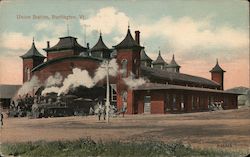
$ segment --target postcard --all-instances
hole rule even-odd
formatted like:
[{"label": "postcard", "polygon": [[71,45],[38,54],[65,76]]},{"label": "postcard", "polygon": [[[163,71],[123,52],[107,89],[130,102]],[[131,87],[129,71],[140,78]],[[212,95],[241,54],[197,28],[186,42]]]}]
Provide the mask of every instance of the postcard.
[{"label": "postcard", "polygon": [[0,0],[0,122],[0,156],[183,156],[250,156],[250,121],[249,42],[249,2],[244,0],[240,1],[230,0],[213,1],[179,0],[129,0],[125,1],[119,0],[60,0]]}]

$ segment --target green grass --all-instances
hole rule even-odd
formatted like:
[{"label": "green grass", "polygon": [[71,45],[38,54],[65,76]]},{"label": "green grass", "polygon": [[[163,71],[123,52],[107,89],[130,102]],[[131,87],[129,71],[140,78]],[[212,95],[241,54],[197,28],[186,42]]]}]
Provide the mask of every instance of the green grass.
[{"label": "green grass", "polygon": [[39,141],[35,142],[15,143],[3,143],[1,146],[1,150],[4,155],[24,156],[37,157],[41,156],[45,157],[62,156],[60,157],[73,156],[73,157],[80,156],[99,156],[120,157],[122,156],[127,157],[134,156],[138,157],[143,156],[143,157],[164,156],[174,156],[178,157],[189,156],[234,156],[238,156],[242,154],[238,152],[228,152],[220,150],[208,149],[193,149],[188,145],[186,145],[180,142],[170,143],[165,143],[158,141],[144,141],[140,142],[133,140],[128,142],[116,141],[98,141],[96,142],[89,138],[72,141],[55,141],[51,142]]}]

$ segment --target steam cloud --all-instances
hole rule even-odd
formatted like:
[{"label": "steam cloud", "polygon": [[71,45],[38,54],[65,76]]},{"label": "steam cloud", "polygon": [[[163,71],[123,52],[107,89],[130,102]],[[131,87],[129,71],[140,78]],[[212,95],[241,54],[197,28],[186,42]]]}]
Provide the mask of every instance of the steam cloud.
[{"label": "steam cloud", "polygon": [[48,77],[48,78],[45,82],[45,86],[47,87],[56,86],[60,86],[62,84],[63,76],[58,72],[56,72],[55,75]]},{"label": "steam cloud", "polygon": [[116,76],[117,74],[118,68],[118,64],[116,63],[116,59],[112,59],[109,63],[104,61],[101,64],[98,68],[95,73],[95,75],[93,78],[89,75],[88,71],[79,69],[80,68],[75,68],[73,69],[73,73],[68,75],[64,80],[61,87],[55,86],[58,85],[60,81],[59,81],[61,77],[55,75],[54,77],[48,78],[46,82],[49,82],[49,80],[53,80],[51,81],[54,82],[54,85],[48,87],[43,90],[42,95],[46,94],[47,93],[52,93],[50,92],[58,93],[58,95],[61,95],[62,93],[66,93],[71,89],[75,88],[79,86],[84,86],[88,88],[91,88],[97,83],[101,80],[105,78],[106,74],[106,70],[105,68],[107,65],[108,64],[110,68],[109,71],[109,75],[112,76]]},{"label": "steam cloud", "polygon": [[46,88],[42,91],[42,95],[49,93],[53,93],[51,92],[57,93],[60,88],[58,87],[61,85],[62,85],[63,76],[58,72],[56,72],[55,75],[49,76],[45,82],[45,86]]},{"label": "steam cloud", "polygon": [[40,85],[40,81],[37,76],[33,76],[30,81],[24,83],[20,89],[18,90],[17,95],[23,96],[28,93],[33,94],[32,91],[33,93],[34,88],[38,88]]},{"label": "steam cloud", "polygon": [[79,68],[74,68],[73,70],[73,74],[69,74],[65,79],[63,83],[63,86],[59,89],[58,94],[59,95],[63,93],[67,93],[71,88],[75,88],[82,85],[83,86],[88,87],[86,88],[90,88],[94,86],[94,83],[91,77],[88,72],[89,71],[78,69]]},{"label": "steam cloud", "polygon": [[134,75],[130,75],[129,77],[123,79],[126,85],[130,88],[136,88],[146,83],[146,80],[142,78],[135,79],[133,76]]}]

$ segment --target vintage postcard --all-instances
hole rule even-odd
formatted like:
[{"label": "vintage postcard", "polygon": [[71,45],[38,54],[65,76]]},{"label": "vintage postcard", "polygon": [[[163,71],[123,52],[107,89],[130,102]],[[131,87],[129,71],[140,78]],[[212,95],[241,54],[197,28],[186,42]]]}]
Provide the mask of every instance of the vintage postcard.
[{"label": "vintage postcard", "polygon": [[223,0],[217,1],[193,0],[53,0],[0,0],[0,145],[0,156],[122,156],[250,156],[250,120],[249,43],[249,2],[245,0]]}]

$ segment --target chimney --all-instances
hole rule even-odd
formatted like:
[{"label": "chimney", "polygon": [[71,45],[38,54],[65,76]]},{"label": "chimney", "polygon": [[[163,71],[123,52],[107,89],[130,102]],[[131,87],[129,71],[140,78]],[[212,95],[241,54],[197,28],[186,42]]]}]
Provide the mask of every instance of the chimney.
[{"label": "chimney", "polygon": [[47,41],[47,48],[50,48],[50,41]]},{"label": "chimney", "polygon": [[89,47],[89,43],[87,43],[87,49],[91,48]]},{"label": "chimney", "polygon": [[140,31],[138,30],[136,31],[135,32],[135,40],[139,46],[140,44]]}]

